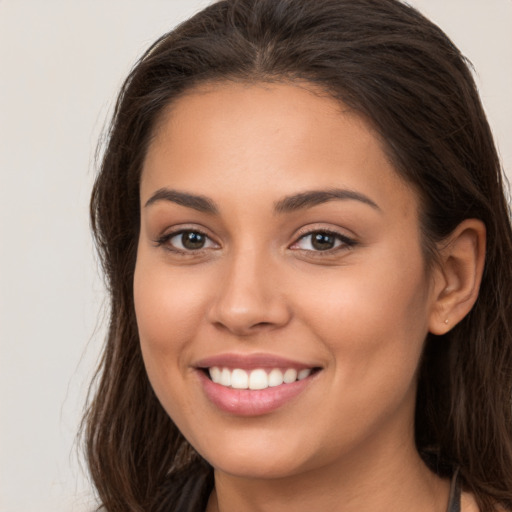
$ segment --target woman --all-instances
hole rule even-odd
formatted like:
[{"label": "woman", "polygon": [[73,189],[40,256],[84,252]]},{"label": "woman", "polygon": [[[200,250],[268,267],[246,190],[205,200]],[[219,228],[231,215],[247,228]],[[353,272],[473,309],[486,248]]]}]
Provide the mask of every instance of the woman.
[{"label": "woman", "polygon": [[92,224],[111,294],[111,323],[94,398],[86,416],[87,453],[91,472],[104,508],[109,511],[367,510],[488,511],[512,508],[511,328],[512,236],[497,152],[470,73],[463,57],[442,32],[413,9],[395,0],[229,0],[215,3],[155,43],[134,68],[121,90],[91,203]]}]

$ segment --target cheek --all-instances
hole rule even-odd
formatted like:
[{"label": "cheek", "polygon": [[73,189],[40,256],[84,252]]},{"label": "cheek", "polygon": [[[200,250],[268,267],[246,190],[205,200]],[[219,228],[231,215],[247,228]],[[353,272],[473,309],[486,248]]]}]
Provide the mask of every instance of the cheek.
[{"label": "cheek", "polygon": [[380,395],[385,391],[400,397],[412,384],[428,330],[428,293],[427,280],[419,257],[416,264],[407,266],[391,264],[394,260],[385,268],[377,263],[366,266],[361,273],[348,268],[338,273],[338,278],[315,280],[315,287],[301,311],[318,338],[323,340],[331,354],[332,363],[335,369],[336,389],[352,389],[354,397],[362,403],[367,403],[367,396]]},{"label": "cheek", "polygon": [[143,251],[139,251],[134,278],[134,302],[142,355],[149,380],[158,399],[173,421],[179,425],[186,425],[190,421],[199,421],[194,419],[197,413],[187,397],[186,379],[190,372],[187,363],[190,359],[190,343],[198,329],[202,319],[201,306],[203,298],[197,291],[194,280],[181,278],[178,273],[170,271],[169,267],[147,257]]},{"label": "cheek", "polygon": [[179,374],[176,370],[183,371],[187,358],[188,342],[197,330],[203,316],[201,306],[203,298],[198,292],[193,279],[180,278],[180,274],[171,272],[167,266],[147,258],[143,251],[139,251],[134,278],[134,301],[141,348],[148,375],[158,395],[159,382],[164,382]]}]

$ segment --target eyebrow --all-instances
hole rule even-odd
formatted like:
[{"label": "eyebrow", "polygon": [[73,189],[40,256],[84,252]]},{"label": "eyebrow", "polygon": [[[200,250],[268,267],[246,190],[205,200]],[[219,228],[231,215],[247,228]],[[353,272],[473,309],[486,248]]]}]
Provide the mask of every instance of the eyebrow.
[{"label": "eyebrow", "polygon": [[206,197],[182,192],[166,188],[160,188],[145,202],[145,208],[159,201],[169,201],[185,207],[191,208],[203,213],[216,214],[218,213],[218,208],[212,200]]},{"label": "eyebrow", "polygon": [[[335,189],[306,191],[286,197],[274,203],[274,209],[276,213],[286,213],[309,208],[334,200],[354,200],[370,206],[375,210],[382,211],[376,203],[366,196],[360,193],[350,190],[333,188]],[[166,188],[160,188],[145,202],[145,208],[159,201],[167,201],[205,213],[212,214],[218,214],[219,210],[214,201],[204,196],[192,194]]]},{"label": "eyebrow", "polygon": [[307,191],[286,197],[275,203],[274,208],[277,213],[286,213],[308,208],[334,200],[355,200],[370,206],[376,210],[381,211],[380,207],[372,200],[368,197],[358,192],[350,190],[333,188],[334,189]]}]

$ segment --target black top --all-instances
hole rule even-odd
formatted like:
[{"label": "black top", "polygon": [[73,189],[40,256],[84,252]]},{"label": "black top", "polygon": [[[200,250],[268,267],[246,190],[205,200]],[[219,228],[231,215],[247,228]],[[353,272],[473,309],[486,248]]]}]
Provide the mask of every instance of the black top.
[{"label": "black top", "polygon": [[450,490],[449,499],[447,510],[447,512],[461,512],[461,490],[460,483],[458,477],[459,470],[457,468],[453,475],[451,482]]}]

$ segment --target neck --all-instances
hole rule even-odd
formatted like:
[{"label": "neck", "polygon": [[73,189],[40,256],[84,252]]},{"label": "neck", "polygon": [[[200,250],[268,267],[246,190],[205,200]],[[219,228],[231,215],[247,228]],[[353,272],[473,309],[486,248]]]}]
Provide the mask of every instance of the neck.
[{"label": "neck", "polygon": [[365,512],[384,511],[403,512],[413,510],[417,512],[446,512],[450,483],[441,479],[429,470],[418,454],[412,440],[388,450],[375,450],[376,446],[368,447],[365,454],[352,455],[327,466],[311,469],[280,479],[242,478],[215,470],[215,488],[208,505],[207,512],[237,512],[241,510],[248,512],[287,512],[291,510],[298,512],[309,512],[313,510],[327,510],[335,512]]}]

